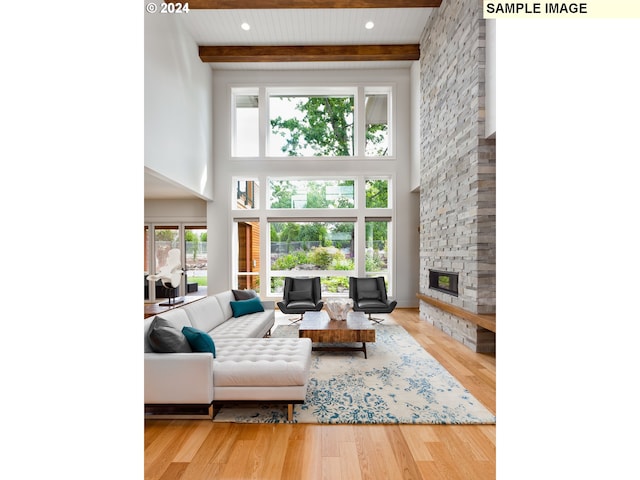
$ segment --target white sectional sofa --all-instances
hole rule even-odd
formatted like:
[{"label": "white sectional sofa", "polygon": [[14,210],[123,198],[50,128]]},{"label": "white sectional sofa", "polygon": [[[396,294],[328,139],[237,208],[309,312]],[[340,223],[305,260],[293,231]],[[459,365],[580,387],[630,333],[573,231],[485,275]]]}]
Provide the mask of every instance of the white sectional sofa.
[{"label": "white sectional sofa", "polygon": [[[243,314],[249,301],[236,300],[233,291],[229,290],[170,310],[144,320],[144,399],[146,413],[156,407],[181,409],[206,408],[230,401],[263,401],[288,403],[288,420],[292,421],[294,404],[304,402],[308,385],[311,356],[311,340],[303,338],[263,338],[269,336],[275,320],[274,302],[261,302],[256,297],[251,304],[260,303],[264,311]],[[193,351],[187,339],[179,337],[183,327],[192,327],[207,334],[213,340],[215,355],[211,352]],[[165,338],[175,342],[166,348]]]}]

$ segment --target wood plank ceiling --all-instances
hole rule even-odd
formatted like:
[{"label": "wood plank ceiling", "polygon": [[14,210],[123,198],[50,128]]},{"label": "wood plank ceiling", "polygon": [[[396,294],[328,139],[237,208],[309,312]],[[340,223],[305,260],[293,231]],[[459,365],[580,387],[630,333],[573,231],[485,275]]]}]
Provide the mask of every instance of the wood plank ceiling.
[{"label": "wood plank ceiling", "polygon": [[[311,62],[384,61],[416,60],[420,59],[419,44],[352,44],[332,45],[328,44],[316,45],[199,45],[199,56],[204,63],[284,62]],[[295,9],[361,9],[438,8],[443,0],[286,0],[189,0],[190,10]]]}]

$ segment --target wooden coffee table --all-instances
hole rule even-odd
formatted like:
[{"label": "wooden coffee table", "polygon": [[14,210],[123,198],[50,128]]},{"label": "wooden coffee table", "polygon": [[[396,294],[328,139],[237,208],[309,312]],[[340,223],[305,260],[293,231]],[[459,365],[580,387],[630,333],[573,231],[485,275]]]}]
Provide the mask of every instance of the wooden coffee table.
[{"label": "wooden coffee table", "polygon": [[[314,345],[312,349],[318,351],[331,351],[335,352],[346,351],[362,351],[367,359],[366,342],[375,342],[375,328],[368,320],[363,312],[349,312],[346,320],[331,320],[325,311],[306,312],[299,326],[299,338],[310,338],[313,343],[320,343],[326,345]],[[362,343],[362,346],[355,346],[335,345],[344,343]]]}]

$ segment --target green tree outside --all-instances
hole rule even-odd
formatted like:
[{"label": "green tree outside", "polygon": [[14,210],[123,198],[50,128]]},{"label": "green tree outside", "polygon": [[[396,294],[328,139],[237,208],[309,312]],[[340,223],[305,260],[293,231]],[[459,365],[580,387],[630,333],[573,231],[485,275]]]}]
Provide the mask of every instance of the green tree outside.
[{"label": "green tree outside", "polygon": [[279,116],[271,120],[272,131],[286,140],[281,150],[289,156],[301,156],[302,152],[310,148],[316,156],[352,156],[354,148],[353,128],[354,116],[354,97],[326,97],[308,97],[300,100],[295,104],[295,109],[303,113],[302,119],[294,118],[284,119]]}]

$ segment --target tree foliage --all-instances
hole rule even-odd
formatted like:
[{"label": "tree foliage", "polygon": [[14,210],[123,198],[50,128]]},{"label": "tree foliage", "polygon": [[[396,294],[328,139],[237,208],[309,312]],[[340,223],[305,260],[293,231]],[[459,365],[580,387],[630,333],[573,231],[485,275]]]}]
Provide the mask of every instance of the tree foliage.
[{"label": "tree foliage", "polygon": [[388,208],[388,180],[368,180],[366,184],[366,208]]},{"label": "tree foliage", "polygon": [[385,156],[388,152],[388,148],[385,143],[388,128],[386,124],[368,124],[366,132],[366,146],[367,150],[366,155],[371,156]]},{"label": "tree foliage", "polygon": [[164,229],[160,230],[155,230],[155,237],[156,241],[168,241],[173,242],[177,239],[177,234],[176,230],[168,229]]},{"label": "tree foliage", "polygon": [[274,181],[271,184],[271,208],[292,208],[292,197],[296,191],[294,185],[290,181],[284,180]]},{"label": "tree foliage", "polygon": [[271,120],[272,131],[286,140],[281,150],[289,156],[301,156],[305,150],[311,149],[316,156],[353,156],[354,146],[353,130],[354,126],[354,97],[324,97],[306,97],[298,101],[294,108],[303,114],[301,118],[296,117],[285,119],[279,116]]}]

